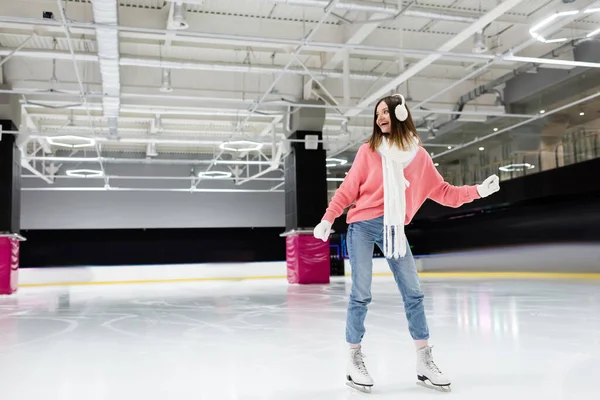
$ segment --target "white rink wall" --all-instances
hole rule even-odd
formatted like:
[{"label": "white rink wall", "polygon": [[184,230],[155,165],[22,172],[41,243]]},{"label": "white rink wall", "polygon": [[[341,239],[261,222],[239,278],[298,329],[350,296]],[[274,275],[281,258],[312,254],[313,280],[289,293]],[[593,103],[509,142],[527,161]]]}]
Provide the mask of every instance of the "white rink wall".
[{"label": "white rink wall", "polygon": [[[19,286],[25,286],[72,284],[133,283],[177,281],[212,280],[275,279],[287,279],[286,261],[257,263],[145,265],[133,266],[92,266],[49,268],[24,268],[19,271]],[[421,257],[416,257],[417,268],[421,273],[436,275],[447,273],[462,273],[466,274],[483,272],[522,273],[540,273],[593,274],[600,277],[600,244],[567,244],[561,245],[526,246],[504,249],[482,250]],[[373,261],[373,274],[380,276],[389,276],[390,272],[386,259],[376,257]],[[348,277],[351,273],[351,264],[346,259],[345,272]]]}]

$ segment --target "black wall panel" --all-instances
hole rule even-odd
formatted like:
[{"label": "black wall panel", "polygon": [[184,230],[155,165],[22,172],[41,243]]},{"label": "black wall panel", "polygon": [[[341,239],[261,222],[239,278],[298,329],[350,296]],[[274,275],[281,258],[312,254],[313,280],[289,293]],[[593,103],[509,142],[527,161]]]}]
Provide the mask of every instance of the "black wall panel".
[{"label": "black wall panel", "polygon": [[[15,143],[16,136],[11,134],[3,134],[0,139],[0,232],[20,233],[20,223],[21,181],[21,160],[20,153]],[[12,122],[8,120],[0,120],[2,130],[17,130]]]}]

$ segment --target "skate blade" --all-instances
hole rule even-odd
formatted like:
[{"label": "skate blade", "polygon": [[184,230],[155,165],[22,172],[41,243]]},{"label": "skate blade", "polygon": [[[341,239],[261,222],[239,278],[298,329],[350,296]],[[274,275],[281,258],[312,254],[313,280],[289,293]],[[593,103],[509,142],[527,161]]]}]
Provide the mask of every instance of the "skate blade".
[{"label": "skate blade", "polygon": [[431,382],[427,377],[423,376],[418,376],[417,379],[418,377],[417,385],[443,392],[449,392],[451,391],[450,384],[446,385],[436,385]]},{"label": "skate blade", "polygon": [[451,392],[451,388],[450,385],[435,385],[426,383],[421,381],[416,381],[417,385],[427,388],[435,390],[442,392]]},{"label": "skate blade", "polygon": [[365,393],[370,394],[373,385],[363,385],[355,383],[352,379],[350,375],[346,375],[346,385],[352,388],[362,392]]},{"label": "skate blade", "polygon": [[346,384],[348,386],[359,391],[367,394],[371,394],[371,391],[372,387],[370,386],[366,386],[358,385],[353,382],[349,381],[347,381]]}]

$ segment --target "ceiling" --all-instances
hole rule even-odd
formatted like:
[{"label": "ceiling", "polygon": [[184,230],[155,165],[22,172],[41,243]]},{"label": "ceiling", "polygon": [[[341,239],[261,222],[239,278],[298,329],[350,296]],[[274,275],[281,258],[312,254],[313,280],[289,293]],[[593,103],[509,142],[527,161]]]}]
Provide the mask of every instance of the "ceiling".
[{"label": "ceiling", "polygon": [[[351,0],[190,0],[180,3],[170,0],[22,0],[0,3],[1,113],[15,122],[17,139],[23,153],[24,187],[46,190],[130,188],[163,190],[281,190],[283,175],[281,164],[289,149],[286,126],[302,106],[322,111],[324,141],[329,157],[350,161],[330,169],[339,182],[358,147],[372,132],[372,108],[379,97],[396,92],[404,93],[425,145],[439,164],[453,162],[521,135],[537,134],[564,113],[571,113],[570,126],[579,125],[579,109],[598,110],[599,61],[589,61],[574,50],[581,44],[593,44],[600,24],[600,1],[496,0],[363,1]],[[564,75],[559,84],[533,87],[528,95],[508,101],[519,88],[513,79],[525,75],[530,82],[555,73]],[[586,121],[596,118],[595,112],[587,112]],[[558,10],[561,14],[547,20]]]}]

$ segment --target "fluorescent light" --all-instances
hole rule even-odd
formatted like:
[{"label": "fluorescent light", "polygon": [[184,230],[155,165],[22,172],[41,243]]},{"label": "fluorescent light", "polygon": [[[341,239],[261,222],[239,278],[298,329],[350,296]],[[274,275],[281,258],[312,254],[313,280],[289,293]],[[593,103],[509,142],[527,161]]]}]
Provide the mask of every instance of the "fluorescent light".
[{"label": "fluorescent light", "polygon": [[553,14],[532,27],[529,32],[533,35],[534,32],[547,25],[552,22],[552,21],[558,17],[558,14]]},{"label": "fluorescent light", "polygon": [[597,29],[586,35],[587,38],[589,38],[596,35],[600,33],[600,28],[598,29]]},{"label": "fluorescent light", "polygon": [[447,146],[448,149],[452,149],[452,146]]},{"label": "fluorescent light", "polygon": [[570,11],[566,11],[560,12],[556,15],[559,16],[566,16],[578,14],[580,10],[572,10]]},{"label": "fluorescent light", "polygon": [[[569,11],[565,11],[556,13],[547,17],[543,20],[537,24],[532,27],[529,31],[530,35],[537,40],[544,43],[555,43],[566,42],[569,38],[547,39],[537,32],[540,29],[548,25],[556,19],[560,17],[567,16],[575,15],[581,12],[581,10],[573,10]],[[585,13],[592,13],[599,12],[600,8],[594,8],[583,11]],[[590,37],[600,32],[600,30],[591,33],[586,36]]]},{"label": "fluorescent light", "polygon": [[543,109],[539,111],[540,114],[544,114],[545,113],[545,109],[544,111]]},{"label": "fluorescent light", "polygon": [[434,166],[438,167],[439,165],[439,163],[434,163]]},{"label": "fluorescent light", "polygon": [[585,114],[585,112],[580,112],[579,114],[580,116],[584,116]]},{"label": "fluorescent light", "polygon": [[103,174],[101,170],[84,169],[75,169],[71,170],[67,170],[66,173],[67,176],[76,177],[86,178],[91,177],[99,177],[103,176]]},{"label": "fluorescent light", "polygon": [[494,128],[493,131],[496,132],[498,131],[498,128]]},{"label": "fluorescent light", "polygon": [[483,151],[485,148],[483,147],[479,147],[479,151]]}]

